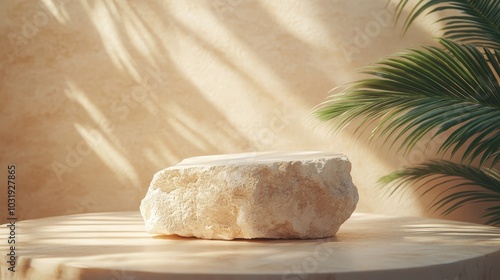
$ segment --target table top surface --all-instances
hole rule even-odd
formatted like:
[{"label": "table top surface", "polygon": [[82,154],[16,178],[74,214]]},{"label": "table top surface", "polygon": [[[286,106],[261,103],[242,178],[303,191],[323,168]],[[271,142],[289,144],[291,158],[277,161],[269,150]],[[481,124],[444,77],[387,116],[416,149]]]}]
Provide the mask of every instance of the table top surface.
[{"label": "table top surface", "polygon": [[[335,237],[325,239],[303,240],[235,240],[231,241],[207,240],[174,236],[154,236],[146,233],[142,218],[138,212],[112,212],[62,216],[16,222],[16,272],[7,271],[9,264],[3,261],[0,265],[2,279],[96,279],[119,280],[161,279],[392,279],[500,279],[500,228],[460,222],[414,217],[395,217],[355,213],[341,228]],[[10,249],[3,241],[0,248],[3,256]]]}]

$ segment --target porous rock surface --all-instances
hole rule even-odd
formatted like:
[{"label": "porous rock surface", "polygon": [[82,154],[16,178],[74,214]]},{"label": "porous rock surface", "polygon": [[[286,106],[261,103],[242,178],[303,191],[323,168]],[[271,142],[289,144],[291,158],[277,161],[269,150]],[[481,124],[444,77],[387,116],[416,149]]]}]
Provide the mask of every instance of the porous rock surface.
[{"label": "porous rock surface", "polygon": [[162,170],[155,174],[147,193],[140,206],[140,210],[145,222],[147,232],[154,234],[174,234],[188,237],[193,236],[206,239],[269,238],[285,239],[292,238],[321,238],[333,236],[354,211],[358,200],[358,192],[351,179],[350,173],[351,165],[345,155],[317,152],[295,152],[293,153],[252,153],[188,158],[176,165]]}]

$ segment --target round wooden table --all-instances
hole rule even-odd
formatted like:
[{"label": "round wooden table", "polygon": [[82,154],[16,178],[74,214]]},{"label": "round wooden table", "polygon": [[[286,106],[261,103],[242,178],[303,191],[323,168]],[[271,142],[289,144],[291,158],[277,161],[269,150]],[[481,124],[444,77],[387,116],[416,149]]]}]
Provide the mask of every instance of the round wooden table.
[{"label": "round wooden table", "polygon": [[[326,239],[304,240],[239,240],[229,241],[207,240],[174,236],[152,236],[145,232],[142,218],[138,212],[118,212],[114,213],[96,213],[54,217],[16,222],[15,272],[9,271],[8,255],[10,248],[5,237],[1,244],[1,253],[5,260],[0,263],[1,279],[67,279],[120,280],[163,279],[284,279],[295,280],[318,279],[355,280],[396,279],[435,280],[454,279],[500,279],[500,229],[476,224],[414,217],[395,217],[355,213],[341,228],[335,237]],[[7,237],[8,225],[3,225],[0,230],[1,236]]]}]

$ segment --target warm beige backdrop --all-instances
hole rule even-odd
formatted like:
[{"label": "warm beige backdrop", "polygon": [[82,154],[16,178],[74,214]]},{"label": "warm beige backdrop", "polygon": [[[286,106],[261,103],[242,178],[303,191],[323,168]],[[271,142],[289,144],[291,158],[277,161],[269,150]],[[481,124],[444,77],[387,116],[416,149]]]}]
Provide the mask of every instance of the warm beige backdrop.
[{"label": "warm beige backdrop", "polygon": [[[316,125],[310,114],[313,107],[325,99],[330,89],[359,77],[355,69],[407,47],[429,42],[437,27],[429,24],[435,17],[419,20],[404,38],[398,28],[393,28],[391,17],[393,6],[386,6],[386,0],[313,0],[254,1],[234,0],[179,1],[20,1],[0,1],[1,111],[1,174],[6,177],[8,163],[17,165],[18,216],[23,219],[83,212],[137,210],[154,172],[190,156],[251,151],[286,150],[323,150],[346,153],[353,164],[352,174],[361,196],[358,211],[405,215],[423,215],[422,202],[410,194],[388,198],[374,186],[378,177],[406,163],[415,163],[436,151],[434,144],[426,151],[419,147],[407,159],[351,137],[349,130],[333,136],[325,125]],[[472,208],[455,213],[454,219],[478,221],[479,212]],[[5,200],[6,186],[1,189],[2,206]],[[3,205],[0,214],[5,218],[6,212]]]}]

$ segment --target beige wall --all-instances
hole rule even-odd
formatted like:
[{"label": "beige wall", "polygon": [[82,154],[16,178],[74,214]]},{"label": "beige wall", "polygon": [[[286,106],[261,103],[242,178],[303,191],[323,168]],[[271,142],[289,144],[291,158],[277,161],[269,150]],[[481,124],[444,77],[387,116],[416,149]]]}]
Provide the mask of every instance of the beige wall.
[{"label": "beige wall", "polygon": [[[0,1],[1,111],[1,162],[4,175],[8,164],[17,165],[18,216],[22,219],[86,212],[136,210],[154,173],[189,156],[250,151],[285,150],[323,150],[345,153],[353,163],[352,175],[361,195],[358,211],[406,215],[423,215],[422,202],[410,194],[388,198],[374,186],[378,177],[407,162],[415,163],[431,152],[419,149],[407,158],[383,151],[363,140],[355,141],[348,130],[335,136],[328,133],[328,127],[316,124],[310,115],[311,109],[326,98],[330,89],[358,78],[355,69],[406,47],[424,43],[435,33],[428,22],[419,21],[405,37],[388,20],[393,7],[385,8],[386,0],[245,1],[241,0],[184,1],[64,1],[47,0],[43,1]],[[470,210],[455,213],[454,219],[477,220],[478,213]],[[5,201],[6,188],[2,188],[1,199]],[[7,210],[0,209],[3,218]]]}]

